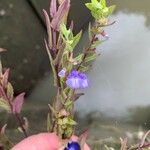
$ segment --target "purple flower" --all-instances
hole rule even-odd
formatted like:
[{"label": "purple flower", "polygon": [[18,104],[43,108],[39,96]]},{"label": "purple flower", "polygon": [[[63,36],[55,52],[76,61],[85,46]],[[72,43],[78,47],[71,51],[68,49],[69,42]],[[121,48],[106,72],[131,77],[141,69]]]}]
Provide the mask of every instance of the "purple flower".
[{"label": "purple flower", "polygon": [[65,77],[66,71],[65,67],[64,69],[61,70],[58,74],[59,77]]},{"label": "purple flower", "polygon": [[67,86],[71,88],[72,89],[81,89],[89,87],[88,86],[88,80],[86,74],[82,73],[77,72],[79,71],[73,70],[69,75],[67,78],[66,82]]}]

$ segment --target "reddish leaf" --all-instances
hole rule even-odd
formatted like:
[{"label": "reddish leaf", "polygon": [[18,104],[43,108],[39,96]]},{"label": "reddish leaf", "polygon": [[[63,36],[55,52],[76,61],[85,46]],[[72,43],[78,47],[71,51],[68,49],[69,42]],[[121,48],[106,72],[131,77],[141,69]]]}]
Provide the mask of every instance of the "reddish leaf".
[{"label": "reddish leaf", "polygon": [[2,86],[0,84],[0,97],[4,97],[4,93],[5,94]]},{"label": "reddish leaf", "polygon": [[22,106],[24,102],[24,97],[25,93],[22,93],[18,95],[13,102],[13,112],[14,114],[17,113],[19,114],[21,112]]},{"label": "reddish leaf", "polygon": [[87,130],[80,135],[78,140],[80,144],[82,150],[83,148],[85,143],[88,135],[88,131]]},{"label": "reddish leaf", "polygon": [[43,9],[44,16],[45,18],[47,31],[48,37],[48,45],[51,49],[52,45],[52,39],[51,26],[50,20],[48,15],[46,11]]},{"label": "reddish leaf", "polygon": [[0,134],[5,134],[5,129],[6,131],[7,124],[5,124],[0,130]]},{"label": "reddish leaf", "polygon": [[50,9],[50,14],[52,18],[55,16],[57,10],[56,5],[56,3],[57,5],[56,0],[51,0]]},{"label": "reddish leaf", "polygon": [[61,23],[64,18],[64,17],[67,13],[69,11],[70,5],[70,0],[64,0],[60,6],[59,6],[58,10],[55,15],[51,23],[52,28],[58,31],[59,29],[59,27]]},{"label": "reddish leaf", "polygon": [[73,31],[74,25],[73,19],[70,24],[70,27],[69,27],[71,31]]}]

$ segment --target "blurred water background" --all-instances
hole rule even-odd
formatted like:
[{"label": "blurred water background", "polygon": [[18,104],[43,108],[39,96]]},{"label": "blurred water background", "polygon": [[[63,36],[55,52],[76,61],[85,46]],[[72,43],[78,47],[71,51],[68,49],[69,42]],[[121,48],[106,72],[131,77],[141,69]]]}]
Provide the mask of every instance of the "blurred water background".
[{"label": "blurred water background", "polygon": [[[116,20],[116,23],[112,26],[107,28],[106,30],[110,37],[108,41],[105,42],[97,48],[97,52],[101,54],[93,64],[92,69],[87,73],[90,80],[90,87],[84,91],[86,95],[81,97],[76,104],[77,111],[76,115],[80,123],[79,131],[82,131],[88,128],[90,132],[89,144],[99,144],[102,142],[115,142],[121,136],[128,136],[129,138],[133,138],[136,131],[150,129],[150,7],[149,9],[150,1],[146,0],[120,0],[122,1],[114,0],[108,1],[108,3],[115,4],[117,5],[117,9],[110,19],[112,21]],[[48,1],[36,0],[32,1],[39,16],[31,9],[29,4],[22,0],[19,1],[15,0],[1,0],[0,5],[0,46],[8,49],[7,53],[2,55],[2,59],[5,67],[11,67],[12,71],[11,79],[16,90],[16,92],[23,91],[27,91],[26,103],[23,112],[29,118],[31,130],[30,133],[36,133],[40,131],[45,131],[46,124],[45,120],[48,109],[46,104],[51,101],[55,93],[52,84],[52,75],[50,71],[48,60],[43,43],[43,39],[45,35],[45,30],[42,23],[42,19],[40,20],[42,8],[47,8]],[[76,0],[78,1],[72,1],[72,9],[70,17],[74,19],[76,24],[75,29],[76,33],[82,27],[84,27],[85,32],[80,44],[76,50],[80,50],[83,45],[86,41],[87,35],[86,26],[87,28],[87,22],[92,19],[84,7],[84,1]],[[10,118],[1,111],[0,123],[8,121],[9,123],[9,128],[12,129],[15,125]]]}]

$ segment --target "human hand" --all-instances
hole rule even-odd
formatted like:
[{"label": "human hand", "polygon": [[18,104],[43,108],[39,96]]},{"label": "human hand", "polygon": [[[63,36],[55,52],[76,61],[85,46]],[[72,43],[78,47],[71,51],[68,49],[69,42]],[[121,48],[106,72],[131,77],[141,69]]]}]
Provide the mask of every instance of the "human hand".
[{"label": "human hand", "polygon": [[[58,136],[54,133],[39,133],[41,134],[33,135],[25,139],[13,147],[11,150],[64,150],[64,147],[62,147],[61,142],[61,141]],[[84,144],[84,149],[82,150],[90,150],[90,149],[87,144]],[[74,136],[72,136],[71,140],[73,141],[77,141],[78,139],[78,137]]]}]

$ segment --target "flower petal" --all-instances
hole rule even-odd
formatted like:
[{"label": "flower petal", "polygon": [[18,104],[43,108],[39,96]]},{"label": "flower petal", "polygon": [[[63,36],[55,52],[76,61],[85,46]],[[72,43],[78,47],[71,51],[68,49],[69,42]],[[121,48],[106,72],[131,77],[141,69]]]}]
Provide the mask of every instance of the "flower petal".
[{"label": "flower petal", "polygon": [[66,81],[67,86],[71,88],[72,89],[78,89],[87,88],[88,86],[88,80],[86,74],[82,73],[77,72],[79,71],[73,70],[69,75]]}]

